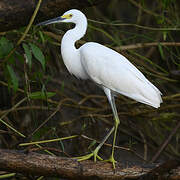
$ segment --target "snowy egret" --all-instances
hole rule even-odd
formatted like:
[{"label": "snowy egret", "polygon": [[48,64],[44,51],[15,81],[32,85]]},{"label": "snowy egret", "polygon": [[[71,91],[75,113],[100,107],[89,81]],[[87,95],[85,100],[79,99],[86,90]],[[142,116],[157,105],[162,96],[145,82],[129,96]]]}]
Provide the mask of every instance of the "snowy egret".
[{"label": "snowy egret", "polygon": [[161,93],[152,83],[148,81],[144,75],[132,64],[123,56],[115,51],[100,44],[99,43],[91,42],[86,43],[78,49],[75,46],[75,42],[84,36],[86,32],[87,28],[87,18],[81,11],[74,9],[65,12],[62,16],[37,24],[40,25],[44,25],[63,22],[64,23],[74,23],[76,27],[66,32],[62,39],[61,44],[61,52],[64,63],[70,73],[81,79],[90,79],[98,85],[103,89],[111,106],[115,121],[114,126],[104,139],[96,148],[93,152],[85,156],[79,157],[79,160],[85,160],[90,158],[94,155],[94,162],[97,158],[101,160],[103,159],[97,154],[99,150],[110,135],[114,130],[114,135],[112,149],[112,153],[110,157],[107,161],[111,162],[113,164],[113,168],[115,168],[114,149],[116,138],[117,129],[120,122],[117,111],[114,98],[118,93],[133,99],[139,102],[149,105],[153,107],[158,108],[162,102]]}]

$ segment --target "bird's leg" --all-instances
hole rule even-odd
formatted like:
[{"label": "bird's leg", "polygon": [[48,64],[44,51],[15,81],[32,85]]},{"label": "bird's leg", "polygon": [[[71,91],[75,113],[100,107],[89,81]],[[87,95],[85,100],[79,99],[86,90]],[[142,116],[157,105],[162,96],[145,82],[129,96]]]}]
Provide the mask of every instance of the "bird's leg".
[{"label": "bird's leg", "polygon": [[114,158],[114,149],[116,142],[116,136],[119,123],[120,123],[119,118],[116,119],[115,117],[115,128],[113,142],[112,149],[112,153],[110,157],[107,161],[110,162],[112,162],[113,166],[114,170],[115,168],[115,164],[116,162]]},{"label": "bird's leg", "polygon": [[102,146],[106,141],[112,133],[114,130],[114,126],[105,137],[102,141],[96,148],[93,152],[84,156],[78,157],[75,158],[79,160],[77,161],[81,161],[89,159],[93,156],[94,156],[94,161],[96,162],[97,157],[99,160],[103,160],[98,154],[99,151]]},{"label": "bird's leg", "polygon": [[112,109],[115,121],[115,125],[114,126],[115,130],[114,131],[114,135],[112,149],[112,153],[109,159],[105,161],[112,162],[113,166],[114,170],[115,168],[115,164],[116,162],[114,158],[114,149],[116,141],[116,137],[118,126],[120,123],[120,122],[117,111],[115,103],[115,100],[113,95],[111,91],[112,90],[107,89],[109,88],[104,88],[104,91],[107,96],[108,99]]},{"label": "bird's leg", "polygon": [[97,157],[99,160],[103,160],[98,154],[98,152],[102,146],[112,133],[114,130],[114,135],[112,149],[112,153],[109,159],[105,161],[111,162],[113,165],[114,170],[115,168],[115,164],[116,162],[114,158],[114,150],[116,139],[116,137],[118,126],[120,122],[119,118],[118,117],[117,109],[116,108],[114,96],[112,94],[111,90],[107,88],[103,87],[105,93],[111,106],[115,120],[115,124],[109,133],[107,134],[103,140],[96,148],[93,152],[87,155],[79,157],[77,157],[75,158],[79,160],[78,161],[86,160],[92,158],[90,157],[94,156],[94,161],[96,162]]}]

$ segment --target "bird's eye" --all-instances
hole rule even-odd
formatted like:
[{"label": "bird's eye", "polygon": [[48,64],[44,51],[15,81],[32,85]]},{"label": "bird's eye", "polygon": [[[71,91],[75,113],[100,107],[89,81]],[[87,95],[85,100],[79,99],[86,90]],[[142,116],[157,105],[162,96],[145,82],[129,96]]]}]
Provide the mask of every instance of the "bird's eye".
[{"label": "bird's eye", "polygon": [[69,14],[70,19],[73,15],[71,14]]}]

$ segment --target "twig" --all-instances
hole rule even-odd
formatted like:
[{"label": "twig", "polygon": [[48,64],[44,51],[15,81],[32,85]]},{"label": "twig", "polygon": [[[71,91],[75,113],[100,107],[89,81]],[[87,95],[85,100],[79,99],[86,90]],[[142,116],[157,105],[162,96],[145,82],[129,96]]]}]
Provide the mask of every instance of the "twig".
[{"label": "twig", "polygon": [[172,27],[174,28],[157,28],[146,26],[136,24],[130,23],[109,23],[95,20],[89,19],[87,20],[94,23],[102,24],[101,25],[116,26],[134,26],[134,27],[148,30],[153,31],[179,31],[180,29],[180,28]]},{"label": "twig", "polygon": [[[123,150],[128,151],[134,154],[139,158],[144,161],[146,161],[144,158],[133,150],[129,148],[123,147],[122,147],[115,145],[115,148]],[[85,135],[81,135],[81,137],[85,138],[83,139],[87,139],[93,141],[95,140],[95,139],[88,137]],[[112,144],[104,143],[105,146],[112,147]],[[100,143],[100,141],[95,141],[98,143]]]},{"label": "twig", "polygon": [[[71,156],[67,153],[64,151],[63,150],[51,147],[47,147],[46,146],[42,147],[36,147],[38,148],[32,147],[28,148],[28,152],[33,152],[42,150],[46,151],[49,150],[47,151],[52,151],[58,153],[58,154],[62,153],[67,157],[71,158],[73,156]],[[54,157],[54,154],[53,155]]]},{"label": "twig", "polygon": [[[129,0],[131,3],[140,9],[141,9],[148,14],[152,15],[156,17],[162,17],[160,15],[143,7],[142,7],[140,3],[138,3],[134,0]],[[172,23],[171,22],[167,17],[165,18],[168,23]]]},{"label": "twig", "polygon": [[34,142],[24,143],[19,144],[19,146],[27,146],[31,145],[40,144],[49,143],[59,141],[70,139],[78,137],[78,135],[74,135],[72,136],[71,136],[59,138],[47,140],[38,141]]},{"label": "twig", "polygon": [[44,122],[37,128],[31,133],[31,136],[36,132],[48,122],[56,113],[60,110],[61,106],[63,103],[64,102],[69,100],[69,98],[66,98],[61,101],[59,103],[56,109]]},{"label": "twig", "polygon": [[126,50],[135,49],[148,47],[152,46],[156,46],[160,45],[165,46],[180,46],[180,42],[152,42],[148,43],[140,43],[128,45],[126,45],[118,47],[114,47],[114,49],[118,51],[122,50]]},{"label": "twig", "polygon": [[[2,84],[4,86],[11,88],[13,88],[13,85],[10,85],[10,86],[5,82],[0,80],[0,84]],[[16,90],[22,93],[24,93],[24,90],[19,88]]]},{"label": "twig", "polygon": [[25,101],[28,99],[26,98],[24,98],[16,104],[10,109],[0,117],[0,122],[7,126],[9,128],[16,133],[22,137],[27,137],[21,133],[14,128],[4,121],[2,119],[8,115],[9,113],[15,109],[17,108],[15,107],[17,107]]},{"label": "twig", "polygon": [[[35,10],[30,20],[28,25],[25,30],[25,31],[21,37],[18,41],[16,45],[17,46],[19,46],[26,36],[32,25],[39,9],[40,7],[40,3],[41,5],[42,0],[39,0]],[[15,49],[12,49],[3,62],[3,63],[7,61],[10,56],[14,53],[17,47],[13,48]]]},{"label": "twig", "polygon": [[141,130],[138,130],[139,133],[142,138],[144,146],[144,158],[143,158],[146,162],[147,160],[147,154],[148,148],[147,141],[144,135]]},{"label": "twig", "polygon": [[162,152],[166,147],[171,140],[174,135],[180,127],[180,120],[179,122],[172,131],[168,138],[166,139],[160,148],[157,152],[153,157],[151,161],[151,162],[155,162]]},{"label": "twig", "polygon": [[[34,109],[32,110],[43,110],[48,111],[46,110],[53,111],[55,110],[55,108],[43,106],[38,106],[34,105],[32,106],[22,106],[15,109],[11,109],[11,112],[16,111],[30,110]],[[6,110],[4,110],[0,111],[0,115],[5,113],[10,110],[8,109]]]}]

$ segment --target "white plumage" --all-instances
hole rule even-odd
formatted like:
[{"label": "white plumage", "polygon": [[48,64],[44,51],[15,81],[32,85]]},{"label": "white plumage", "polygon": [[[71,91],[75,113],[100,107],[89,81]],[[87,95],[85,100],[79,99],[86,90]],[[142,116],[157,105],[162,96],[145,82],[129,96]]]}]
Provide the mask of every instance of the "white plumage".
[{"label": "white plumage", "polygon": [[97,43],[87,43],[80,48],[81,62],[85,70],[91,79],[95,82],[110,89],[114,92],[116,92],[131,98],[139,102],[158,108],[162,101],[161,97],[161,93],[152,83],[148,81],[142,73],[132,64],[123,56],[111,49],[105,47]]},{"label": "white plumage", "polygon": [[81,11],[73,9],[68,11],[61,16],[44,22],[39,24],[40,25],[62,22],[67,22],[75,23],[75,27],[72,29],[66,32],[62,39],[61,46],[61,53],[65,64],[69,72],[74,75],[78,78],[85,79],[89,79],[101,86],[105,93],[111,106],[113,113],[115,121],[115,125],[102,142],[97,147],[93,152],[80,158],[80,160],[84,160],[94,156],[94,160],[96,161],[96,158],[101,159],[98,155],[98,151],[113,131],[114,131],[114,136],[112,150],[112,155],[108,161],[112,162],[114,168],[115,168],[114,151],[115,142],[118,125],[120,123],[117,112],[115,104],[114,96],[118,93],[133,99],[139,102],[158,108],[162,102],[161,93],[151,82],[147,80],[145,76],[131,63],[123,56],[115,51],[102,45],[97,43],[91,42],[86,43],[78,49],[76,49],[75,44],[76,41],[83,37],[86,32],[87,28],[87,19]]}]

